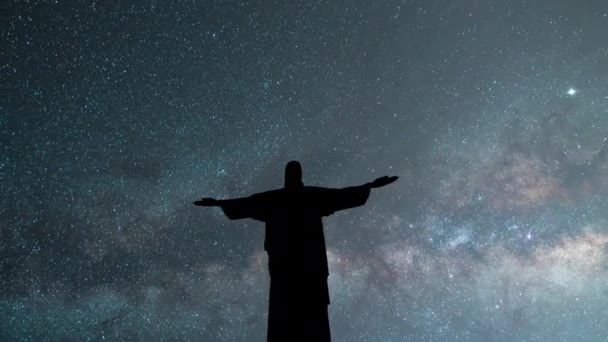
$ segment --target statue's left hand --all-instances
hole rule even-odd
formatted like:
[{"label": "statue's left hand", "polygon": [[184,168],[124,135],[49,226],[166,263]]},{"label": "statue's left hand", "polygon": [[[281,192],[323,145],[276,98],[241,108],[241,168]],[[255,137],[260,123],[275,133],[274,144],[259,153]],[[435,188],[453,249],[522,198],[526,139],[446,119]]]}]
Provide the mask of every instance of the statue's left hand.
[{"label": "statue's left hand", "polygon": [[396,181],[399,177],[395,176],[390,176],[392,177],[387,176],[383,176],[383,177],[378,178],[369,184],[370,188],[377,188],[385,186],[392,183]]},{"label": "statue's left hand", "polygon": [[217,206],[219,205],[219,201],[213,198],[201,198],[203,199],[193,202],[194,205],[201,206]]}]

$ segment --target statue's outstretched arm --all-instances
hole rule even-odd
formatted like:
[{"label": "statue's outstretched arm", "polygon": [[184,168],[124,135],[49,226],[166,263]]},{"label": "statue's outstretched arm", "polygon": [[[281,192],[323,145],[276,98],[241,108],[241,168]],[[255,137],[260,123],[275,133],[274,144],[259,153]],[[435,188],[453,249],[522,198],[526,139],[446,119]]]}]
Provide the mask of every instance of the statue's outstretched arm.
[{"label": "statue's outstretched arm", "polygon": [[199,206],[220,206],[221,202],[220,200],[217,200],[213,198],[201,198],[203,199],[193,202],[194,205]]},{"label": "statue's outstretched arm", "polygon": [[199,206],[211,207],[220,206],[227,217],[233,220],[237,219],[250,218],[261,221],[266,221],[268,214],[268,206],[266,205],[264,200],[257,195],[252,195],[252,196],[241,198],[227,199],[219,200],[212,198],[203,198],[200,200],[193,202],[194,205]]},{"label": "statue's outstretched arm", "polygon": [[368,183],[367,182],[364,186],[368,188],[369,189],[377,188],[385,186],[394,182],[400,177],[397,176],[384,176],[378,178],[372,182]]}]

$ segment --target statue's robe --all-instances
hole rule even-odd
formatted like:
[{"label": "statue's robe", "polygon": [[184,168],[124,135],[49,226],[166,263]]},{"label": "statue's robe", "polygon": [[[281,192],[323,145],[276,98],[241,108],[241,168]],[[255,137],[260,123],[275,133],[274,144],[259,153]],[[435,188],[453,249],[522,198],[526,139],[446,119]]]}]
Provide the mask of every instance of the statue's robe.
[{"label": "statue's robe", "polygon": [[340,189],[333,189],[305,186],[294,189],[281,189],[255,194],[249,197],[221,201],[220,205],[226,215],[231,219],[251,218],[265,223],[265,238],[264,247],[269,256],[270,296],[268,323],[268,341],[292,341],[296,340],[317,341],[330,341],[330,333],[327,307],[330,303],[327,280],[329,274],[322,218],[330,215],[337,211],[363,205],[367,201],[370,191],[369,187],[365,185]]}]

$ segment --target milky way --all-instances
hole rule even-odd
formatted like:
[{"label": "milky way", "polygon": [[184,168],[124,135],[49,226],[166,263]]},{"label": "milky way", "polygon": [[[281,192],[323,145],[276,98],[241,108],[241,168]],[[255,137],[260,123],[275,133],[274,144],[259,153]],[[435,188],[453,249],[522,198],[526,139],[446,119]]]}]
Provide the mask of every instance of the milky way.
[{"label": "milky way", "polygon": [[305,184],[332,187],[359,185],[384,175],[401,176],[392,186],[374,190],[366,206],[340,212],[324,220],[330,267],[330,319],[334,341],[604,341],[608,335],[608,44],[608,5],[603,1],[383,1],[329,2],[143,1],[14,2],[2,7],[1,56],[0,181],[0,341],[158,340],[173,341],[260,341],[265,340],[269,283],[261,222],[227,220],[219,209],[195,207],[191,202],[202,197],[230,198],[281,187],[284,165],[293,158],[302,162]]}]

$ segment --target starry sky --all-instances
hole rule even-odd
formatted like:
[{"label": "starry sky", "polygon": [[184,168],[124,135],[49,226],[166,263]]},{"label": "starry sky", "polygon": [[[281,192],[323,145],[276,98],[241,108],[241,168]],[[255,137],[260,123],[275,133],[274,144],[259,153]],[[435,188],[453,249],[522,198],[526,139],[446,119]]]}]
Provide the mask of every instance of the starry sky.
[{"label": "starry sky", "polygon": [[265,341],[269,282],[262,224],[253,220],[229,221],[218,208],[194,207],[191,202],[202,197],[231,198],[282,187],[285,163],[295,158],[303,164],[304,184],[331,187],[359,185],[385,175],[399,175],[399,182],[373,191],[366,205],[324,218],[330,271],[330,319],[334,341],[605,341],[608,335],[608,118],[608,2],[567,0],[235,1],[47,1],[4,2],[0,8],[0,80],[0,341],[98,341],[102,340],[163,341]]}]

